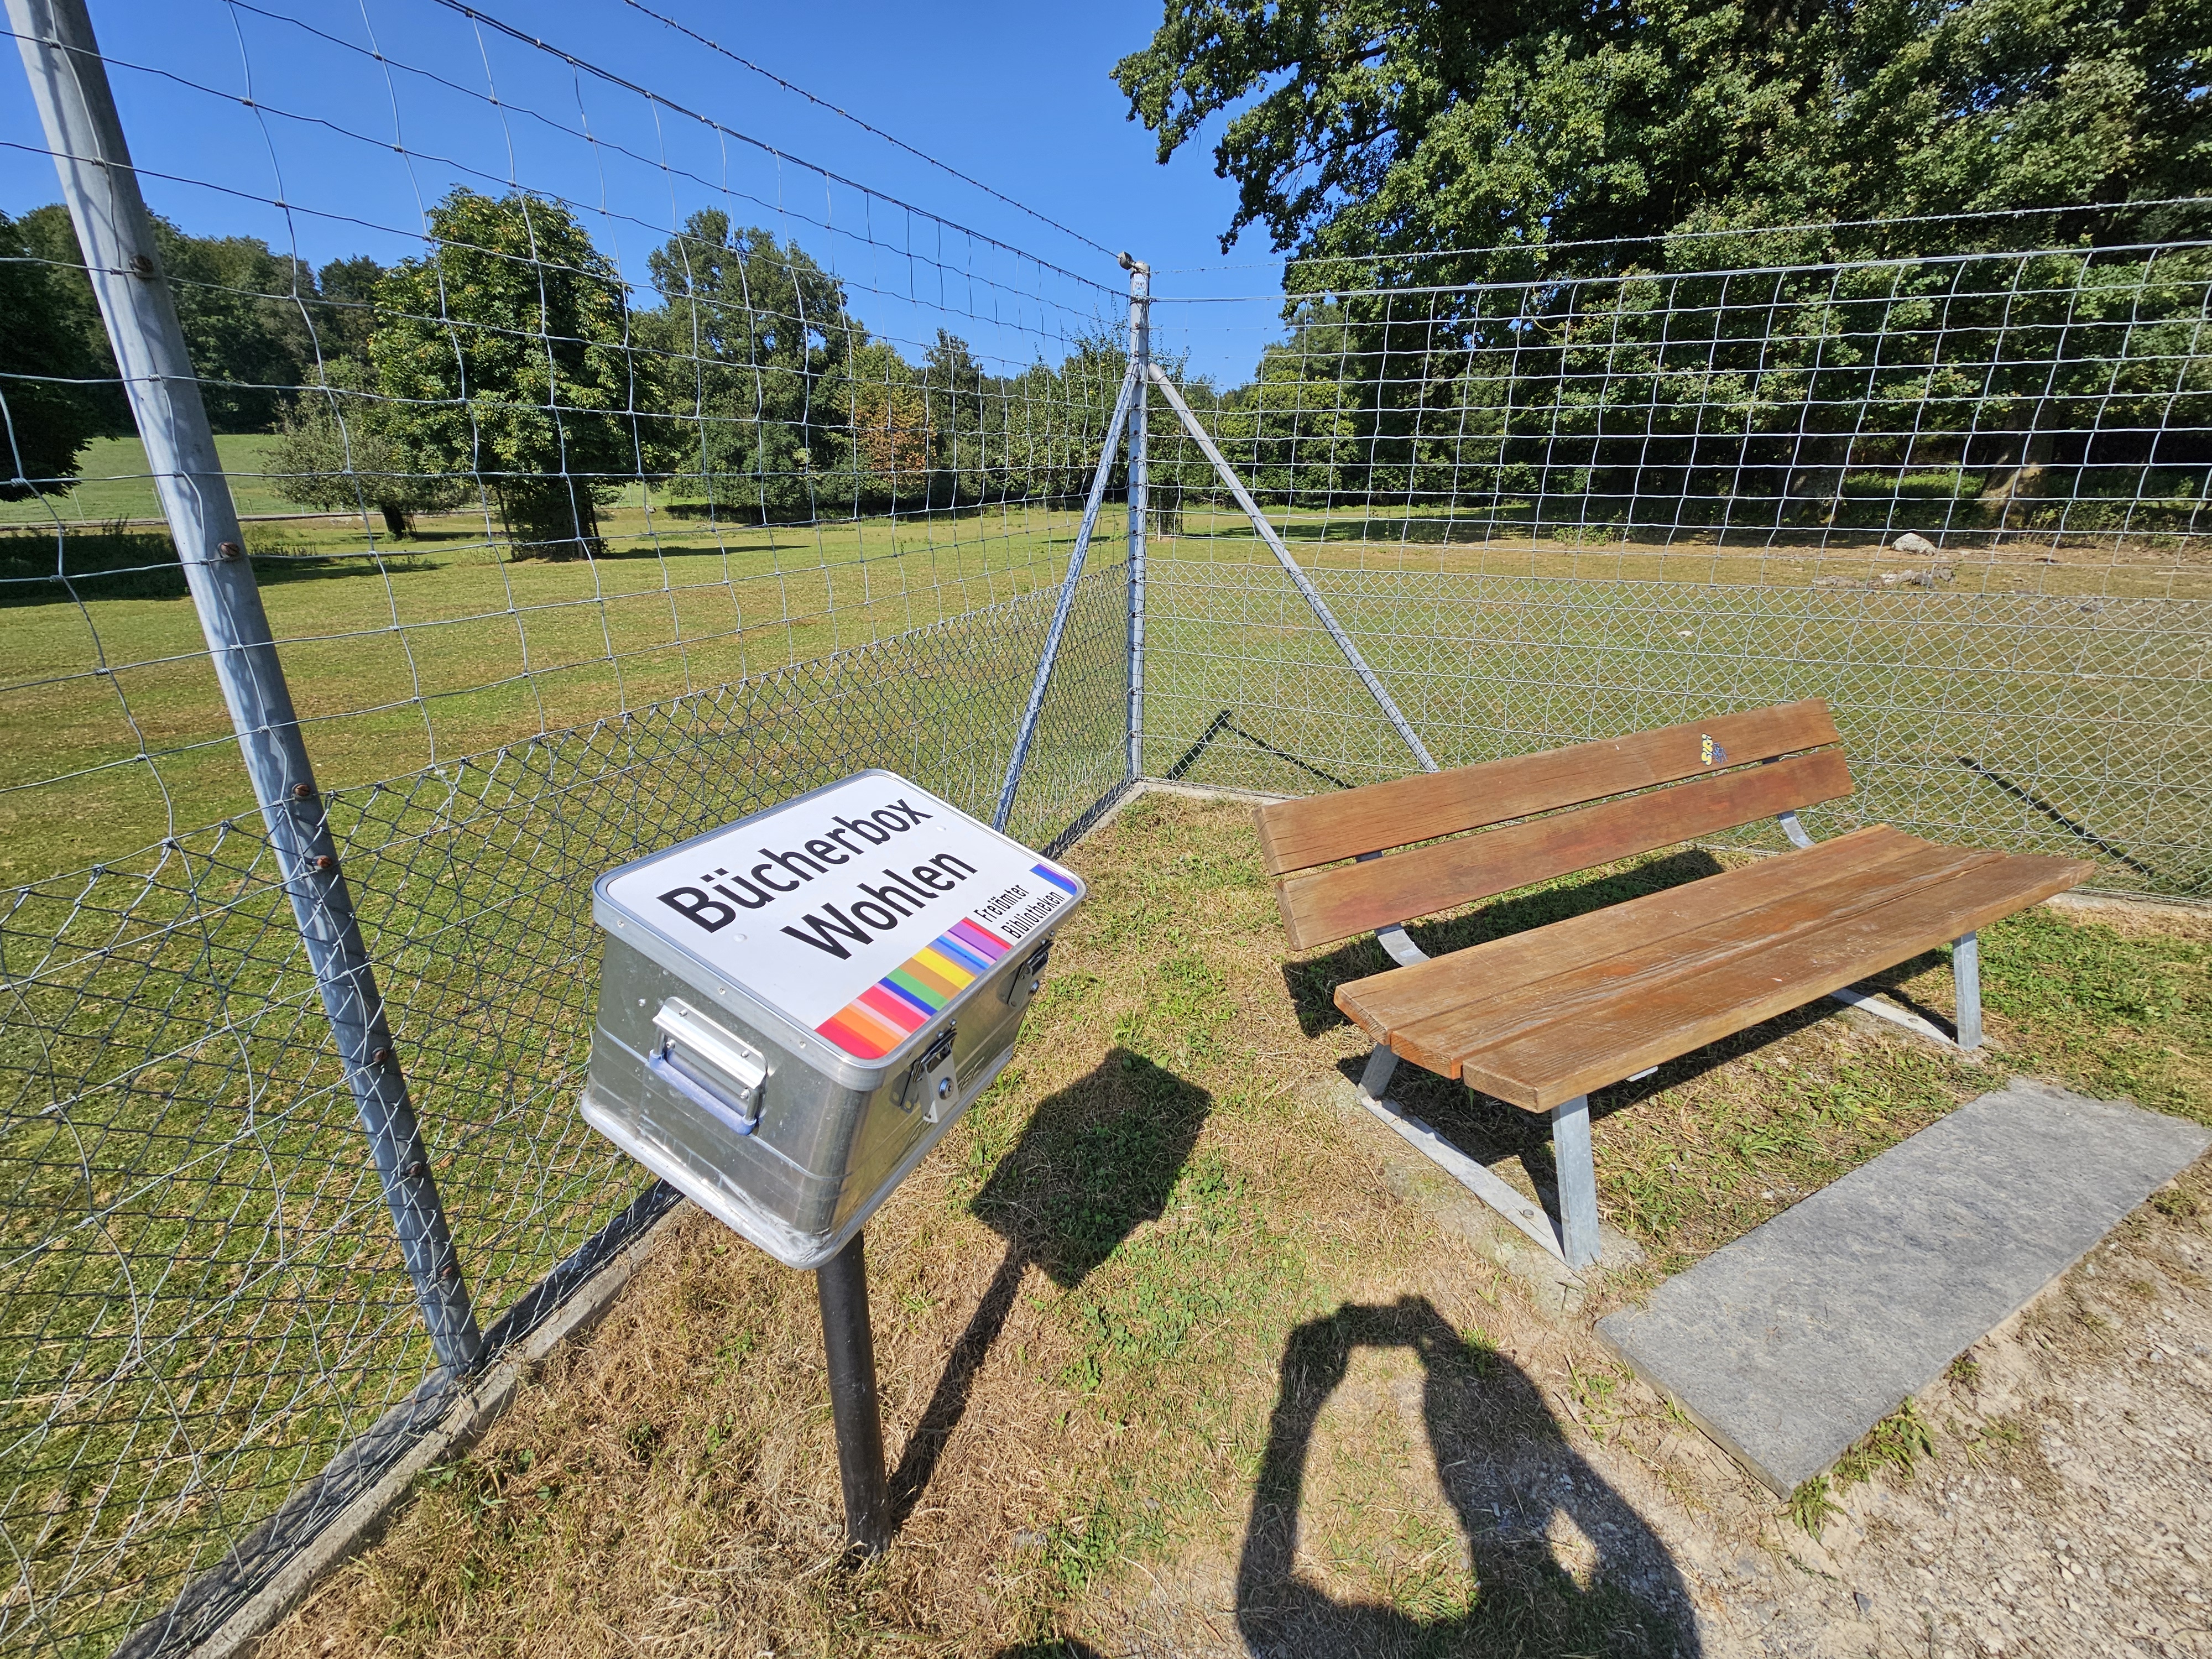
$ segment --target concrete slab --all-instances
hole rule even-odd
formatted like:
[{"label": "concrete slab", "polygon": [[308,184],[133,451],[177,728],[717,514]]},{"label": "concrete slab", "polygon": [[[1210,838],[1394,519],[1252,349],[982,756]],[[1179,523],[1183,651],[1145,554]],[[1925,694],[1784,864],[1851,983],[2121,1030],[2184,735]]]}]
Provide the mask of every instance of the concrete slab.
[{"label": "concrete slab", "polygon": [[1830,1466],[1852,1443],[2085,1255],[2118,1220],[2212,1146],[2212,1131],[2125,1103],[2093,1100],[2037,1081],[2021,1079],[1977,1099],[1668,1281],[1642,1305],[1600,1320],[1597,1333],[1624,1361],[1664,1392],[1780,1496]]}]

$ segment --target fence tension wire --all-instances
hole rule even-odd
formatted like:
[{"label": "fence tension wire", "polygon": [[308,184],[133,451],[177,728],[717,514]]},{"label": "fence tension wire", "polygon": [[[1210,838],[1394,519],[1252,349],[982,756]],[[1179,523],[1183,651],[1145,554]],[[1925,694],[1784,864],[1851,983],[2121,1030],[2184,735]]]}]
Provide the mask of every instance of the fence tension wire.
[{"label": "fence tension wire", "polygon": [[1148,364],[1152,380],[1159,386],[1192,437],[1224,481],[1247,516],[1398,732],[1426,772],[1440,770],[1437,763],[1333,614],[1314,584],[1290,554],[1281,538],[1176,390],[1170,378],[1155,364]]},{"label": "fence tension wire", "polygon": [[6,0],[7,10],[193,603],[326,1012],[437,1359],[456,1376],[475,1369],[484,1350],[367,950],[250,562],[84,0]]},{"label": "fence tension wire", "polygon": [[1124,376],[1105,439],[1075,544],[1008,765],[993,819],[993,828],[1003,830],[1007,823],[1091,542],[1115,452],[1138,381],[1137,367],[1133,362]]}]

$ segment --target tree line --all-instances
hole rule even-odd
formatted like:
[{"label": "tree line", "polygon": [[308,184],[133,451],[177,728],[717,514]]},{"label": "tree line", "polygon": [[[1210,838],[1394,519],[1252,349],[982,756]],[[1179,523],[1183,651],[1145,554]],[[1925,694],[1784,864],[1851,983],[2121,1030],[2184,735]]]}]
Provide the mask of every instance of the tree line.
[{"label": "tree line", "polygon": [[1251,227],[1296,257],[1285,275],[1287,341],[1267,350],[1252,384],[1224,396],[1224,429],[1273,500],[1504,504],[1571,495],[1575,516],[1768,523],[1847,517],[1855,473],[1970,498],[1969,518],[2016,524],[2034,495],[2171,498],[2166,520],[2192,523],[2212,469],[2212,265],[2205,249],[2212,135],[2203,6],[2195,0],[1665,0],[1637,8],[1540,0],[1462,5],[1428,0],[1166,0],[1152,40],[1112,71],[1164,161],[1209,131],[1216,170],[1239,190],[1223,249]]},{"label": "tree line", "polygon": [[[575,214],[561,203],[518,191],[497,198],[457,187],[428,212],[425,253],[386,267],[364,257],[311,268],[248,238],[198,238],[157,221],[161,259],[216,431],[275,433],[271,483],[302,507],[378,514],[389,534],[406,534],[414,516],[482,499],[498,514],[516,550],[571,557],[599,546],[599,514],[624,483],[644,479],[668,506],[757,522],[1066,496],[1085,489],[1127,360],[1117,331],[1104,324],[1073,335],[1058,362],[994,374],[961,337],[942,329],[915,362],[851,314],[844,284],[797,246],[710,209],[695,214],[647,259],[655,303],[640,305]],[[89,439],[131,430],[108,343],[65,210],[52,206],[0,224],[0,368],[15,453],[0,496],[67,489]]]},{"label": "tree line", "polygon": [[2212,489],[2212,252],[2201,246],[2097,247],[1899,260],[1841,261],[1807,233],[1698,241],[1675,250],[1687,267],[1594,277],[1569,273],[1440,291],[1328,293],[1293,301],[1288,338],[1267,349],[1252,383],[1225,394],[1212,424],[1261,498],[1309,507],[1356,503],[1622,524],[1785,527],[1884,524],[1899,496],[1915,496],[1948,527],[2172,530],[2193,527]]}]

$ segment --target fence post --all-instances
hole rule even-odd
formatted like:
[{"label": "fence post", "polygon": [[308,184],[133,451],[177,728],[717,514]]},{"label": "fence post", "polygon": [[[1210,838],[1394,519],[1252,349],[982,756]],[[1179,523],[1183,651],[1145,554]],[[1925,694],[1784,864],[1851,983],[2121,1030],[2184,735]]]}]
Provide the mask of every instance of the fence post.
[{"label": "fence post", "polygon": [[1130,273],[1130,353],[1136,386],[1129,429],[1128,544],[1129,592],[1128,639],[1128,776],[1133,781],[1143,776],[1143,721],[1146,524],[1148,501],[1146,407],[1151,362],[1149,322],[1149,265],[1124,253],[1120,257]]},{"label": "fence post", "polygon": [[474,1368],[483,1346],[327,818],[315,781],[137,183],[83,0],[6,0],[7,11],[186,580],[357,1107],[438,1360],[457,1374]]},{"label": "fence post", "polygon": [[1122,378],[1074,545],[1012,748],[993,820],[993,828],[1002,830],[1006,827],[1041,714],[1057,655],[1083,572],[1118,443],[1139,384],[1133,364]]}]

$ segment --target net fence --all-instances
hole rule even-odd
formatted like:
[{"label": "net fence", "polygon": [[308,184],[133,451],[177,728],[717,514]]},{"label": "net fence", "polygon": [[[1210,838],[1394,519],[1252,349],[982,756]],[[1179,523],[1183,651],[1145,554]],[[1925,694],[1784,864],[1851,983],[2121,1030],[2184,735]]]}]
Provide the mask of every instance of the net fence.
[{"label": "net fence", "polygon": [[[1165,276],[1153,312],[1154,350],[1427,746],[1447,767],[1808,696],[1832,702],[1860,787],[1824,812],[1831,830],[1882,820],[1932,837],[2095,858],[2099,886],[2179,896],[2212,893],[2212,210],[2197,202],[1856,228],[1832,227],[1369,263],[1292,264],[1285,295],[1178,302]],[[1407,771],[1410,753],[1181,426],[1155,410],[1152,435],[1146,770],[1258,790],[1301,793]]]},{"label": "net fence", "polygon": [[[653,1205],[647,1178],[577,1119],[598,974],[589,883],[612,866],[869,765],[892,769],[988,818],[996,800],[1126,363],[1126,301],[1100,251],[985,192],[958,221],[811,166],[723,122],[732,60],[638,8],[608,7],[635,62],[604,65],[459,5],[284,8],[202,3],[167,20],[106,16],[105,68],[127,124],[173,296],[320,787],[313,799],[354,899],[469,1293],[495,1349],[538,1316],[550,1275]],[[0,910],[0,1652],[179,1651],[228,1613],[437,1413],[441,1379],[324,1006],[65,210],[1,222],[0,279],[25,329],[0,373],[0,605],[7,608]],[[1127,766],[1127,582],[1117,529],[1091,555],[1009,828],[1039,846],[1062,841],[1122,784]],[[647,72],[665,53],[702,95],[653,90]],[[15,162],[53,172],[33,120]]]},{"label": "net fence", "polygon": [[[1103,246],[885,138],[883,190],[802,161],[726,113],[820,104],[643,3],[608,4],[587,53],[453,0],[324,9],[186,0],[103,40],[177,313],[320,786],[312,802],[354,896],[466,1284],[494,1353],[665,1198],[577,1121],[599,955],[588,885],[608,867],[866,766],[889,767],[987,817],[999,798],[1127,363],[1125,295]],[[2212,888],[2206,783],[2210,240],[2197,204],[1291,267],[1283,293],[1200,302],[1155,279],[1154,354],[1421,738],[1447,766],[1787,697],[1832,702],[1861,783],[1826,827],[1879,818],[1948,839],[2089,854],[2106,887],[2186,896]],[[0,672],[0,1651],[179,1651],[222,1620],[439,1413],[444,1386],[270,834],[256,799],[68,215],[57,206],[0,223],[0,592],[11,650]],[[1143,774],[1293,793],[1401,775],[1411,754],[1162,397],[1149,401],[1145,657],[1133,662],[1122,465],[1079,580],[1008,828],[1033,845],[1064,845],[1127,784],[1132,674],[1142,672]],[[20,165],[53,167],[33,120],[0,137]]]}]

